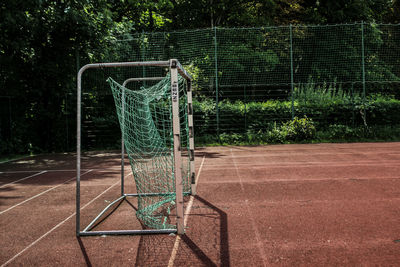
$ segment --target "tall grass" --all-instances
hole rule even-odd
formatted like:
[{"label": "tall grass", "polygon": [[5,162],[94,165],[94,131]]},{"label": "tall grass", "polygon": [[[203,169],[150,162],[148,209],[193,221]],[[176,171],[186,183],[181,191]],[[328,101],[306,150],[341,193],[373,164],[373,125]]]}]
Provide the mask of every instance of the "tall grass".
[{"label": "tall grass", "polygon": [[324,82],[321,84],[314,83],[312,79],[309,79],[307,83],[299,84],[294,88],[294,99],[300,103],[306,103],[320,105],[326,105],[330,103],[344,103],[346,104],[358,102],[361,98],[360,92],[355,92],[352,84],[350,89],[344,90],[341,84],[337,84],[336,81],[330,83]]}]

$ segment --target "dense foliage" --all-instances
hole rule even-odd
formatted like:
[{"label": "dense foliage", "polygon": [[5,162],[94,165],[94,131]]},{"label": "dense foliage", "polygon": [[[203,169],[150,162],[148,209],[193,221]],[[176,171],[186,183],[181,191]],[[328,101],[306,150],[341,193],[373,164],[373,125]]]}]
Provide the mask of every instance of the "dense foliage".
[{"label": "dense foliage", "polygon": [[[350,126],[363,126],[368,127],[371,125],[379,126],[392,125],[397,125],[400,120],[400,100],[377,95],[368,99],[364,104],[361,99],[356,100],[351,104],[344,103],[341,101],[332,101],[324,103],[316,103],[311,101],[306,104],[301,105],[297,102],[294,103],[295,111],[299,119],[305,116],[314,120],[314,124],[318,130],[325,130],[336,124],[341,124]],[[239,101],[233,103],[226,101],[219,103],[219,111],[228,117],[235,118],[235,128],[221,128],[224,133],[238,133],[250,130],[254,132],[260,130],[264,131],[273,129],[276,122],[271,123],[269,116],[277,118],[291,118],[291,101],[270,100],[262,102],[252,102],[246,103]],[[194,101],[195,116],[205,121],[210,122],[215,118],[216,110],[211,100],[203,102]],[[212,124],[205,124],[201,123],[195,127],[197,135],[215,133],[215,129]],[[364,115],[365,109],[368,113],[368,125],[364,124]],[[284,123],[286,120],[276,120],[278,124]]]},{"label": "dense foliage", "polygon": [[[75,79],[77,69],[85,62],[94,61],[114,52],[108,42],[115,37],[131,33],[217,27],[282,25],[295,24],[327,24],[360,21],[394,23],[400,23],[400,1],[386,0],[317,1],[299,0],[256,0],[252,1],[236,0],[200,0],[196,1],[182,0],[139,1],[135,0],[29,0],[2,0],[0,6],[0,154],[25,153],[29,151],[56,151],[73,149],[75,125],[74,119]],[[398,122],[399,107],[398,96],[391,99],[377,97],[365,103],[354,100],[350,106],[333,100],[329,105],[319,105],[327,100],[296,107],[296,115],[319,116],[316,129],[332,128],[336,120],[347,125],[362,125],[362,112],[369,111],[368,123],[384,125]],[[245,130],[263,131],[272,126],[263,124],[262,116],[291,118],[290,102],[274,100],[262,103],[229,101],[229,96],[226,101],[219,103],[218,108],[244,121],[243,111],[246,111],[246,122],[237,124]],[[267,57],[269,63],[254,71],[276,71],[279,66],[275,51],[257,51],[251,43],[246,46],[239,46],[234,42],[222,44],[221,53],[227,55],[240,54],[239,61],[253,62]],[[210,134],[215,118],[215,103],[213,99],[204,99],[197,103],[198,111],[204,119],[198,133]],[[348,70],[345,63],[341,73],[334,73],[333,78],[342,75],[361,75],[352,69]],[[382,75],[399,75],[399,70],[386,69],[373,72]],[[202,51],[202,61],[212,65],[210,51]],[[314,62],[309,67],[318,72],[324,63],[310,57]],[[376,36],[370,39],[379,47],[383,41],[376,29]],[[112,114],[103,114],[104,126],[116,117]],[[381,58],[371,54],[368,63],[375,66]],[[270,36],[268,43],[279,45],[280,36]],[[389,50],[400,51],[399,44],[387,42]],[[326,49],[320,41],[314,51]],[[352,60],[355,55],[347,54],[342,57]],[[308,90],[298,90],[299,96],[306,94]],[[240,131],[222,131],[221,133],[229,134]],[[343,33],[328,38],[342,38]],[[330,124],[317,125],[326,119]],[[302,32],[298,32],[301,38],[308,39]],[[387,58],[388,62],[399,58]],[[222,77],[233,79],[235,75]],[[282,57],[290,57],[286,52]],[[307,32],[313,36],[317,33]],[[342,129],[339,125],[335,130]],[[195,64],[193,70],[196,75]]]}]

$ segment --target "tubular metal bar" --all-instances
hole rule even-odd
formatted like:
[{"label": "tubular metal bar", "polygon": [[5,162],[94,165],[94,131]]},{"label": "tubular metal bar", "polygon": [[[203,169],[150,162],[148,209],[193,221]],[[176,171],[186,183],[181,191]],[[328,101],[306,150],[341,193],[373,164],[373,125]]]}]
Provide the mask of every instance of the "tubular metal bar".
[{"label": "tubular metal bar", "polygon": [[165,78],[166,77],[145,77],[141,78],[131,78],[127,79],[123,82],[122,86],[125,87],[127,83],[135,81],[150,81],[161,80]]},{"label": "tubular metal bar", "polygon": [[177,64],[177,60],[171,60],[170,70],[171,84],[171,91],[172,111],[173,133],[173,140],[174,152],[173,154],[174,166],[173,170],[175,179],[176,200],[177,222],[177,226],[178,234],[184,234],[184,222],[183,199],[183,195],[182,174],[181,170],[182,166],[181,162],[180,139],[180,131],[179,96],[179,85]]},{"label": "tubular metal bar", "polygon": [[294,110],[294,75],[293,58],[293,35],[292,24],[290,24],[290,51],[291,69],[291,93],[292,111],[291,109],[292,116],[292,120],[294,120],[294,115],[295,117]]},{"label": "tubular metal bar", "polygon": [[214,27],[214,38],[213,36],[214,42],[214,48],[215,74],[215,81],[216,95],[215,93],[216,102],[215,106],[216,110],[216,114],[217,132],[218,140],[220,140],[220,125],[219,106],[219,91],[218,86],[219,88],[218,79],[218,56],[217,49],[218,51],[217,40],[217,29],[218,28]]},{"label": "tubular metal bar", "polygon": [[187,72],[183,67],[178,60],[174,59],[171,59],[171,61],[176,61],[177,68],[180,75],[182,76],[187,80],[192,80],[192,78],[190,74],[188,73]]},{"label": "tubular metal bar", "polygon": [[121,114],[122,119],[121,128],[121,196],[125,195],[124,194],[124,167],[125,169],[124,161],[125,157],[124,144],[124,131],[125,111],[125,87],[122,88],[121,105],[122,103]]},{"label": "tubular metal bar", "polygon": [[366,82],[365,73],[365,50],[364,31],[364,21],[362,21],[361,24],[361,33],[362,41],[361,45],[362,51],[362,78],[363,94],[362,92],[363,98],[363,102],[362,102],[364,107],[363,110],[364,123],[366,126],[366,110],[365,105],[366,89],[366,85],[365,80]]},{"label": "tubular metal bar", "polygon": [[[132,197],[140,195],[138,194],[126,194],[116,199],[108,205],[106,207],[102,212],[97,215],[95,219],[82,231],[80,233],[87,233],[100,232],[104,232],[102,231],[90,231],[91,228],[102,215],[111,207],[116,203],[126,198],[127,197]],[[163,194],[155,193],[146,193],[144,194],[139,194],[142,196],[161,196],[172,195],[175,193],[167,193]],[[109,232],[113,232],[114,235],[121,234],[129,234],[126,232],[133,231],[136,233],[138,231],[144,231],[142,230],[123,230],[123,233],[115,233],[115,231],[107,231]],[[145,229],[146,233],[151,233],[148,231],[154,231],[152,230],[146,230]],[[175,230],[176,233],[177,229],[172,229],[170,230]],[[186,193],[191,193],[189,192],[183,192]],[[89,235],[93,235],[91,234],[86,234]]]},{"label": "tubular metal bar", "polygon": [[122,62],[102,63],[85,64],[80,70],[85,71],[86,69],[93,68],[100,68],[119,67],[126,67],[145,66],[152,66],[165,67],[169,67],[169,61],[152,61],[142,62],[138,61],[140,62]]},{"label": "tubular metal bar", "polygon": [[112,206],[116,203],[123,199],[125,199],[126,196],[122,196],[118,198],[112,202],[108,205],[106,207],[103,211],[99,213],[96,217],[83,231],[84,232],[89,231],[89,230],[102,215]]},{"label": "tubular metal bar", "polygon": [[125,194],[125,196],[166,196],[173,195],[176,193],[144,193],[140,194],[134,193],[128,193],[130,194]]},{"label": "tubular metal bar", "polygon": [[[125,197],[129,197],[144,196],[166,196],[173,195],[176,193],[145,193],[141,194],[133,193],[127,193],[129,194],[124,194]],[[189,194],[192,192],[182,192],[185,194]]]},{"label": "tubular metal bar", "polygon": [[189,167],[190,167],[189,171],[191,183],[191,193],[192,195],[196,195],[196,191],[195,170],[195,163],[194,142],[194,132],[193,117],[193,113],[192,92],[192,81],[188,79],[187,84],[187,96],[188,110],[187,108],[188,116],[189,140],[190,163]]},{"label": "tubular metal bar", "polygon": [[87,231],[89,232],[82,231],[78,233],[78,236],[91,236],[112,235],[134,235],[155,234],[166,234],[177,233],[177,229],[145,229],[143,230],[120,230],[100,231]]}]

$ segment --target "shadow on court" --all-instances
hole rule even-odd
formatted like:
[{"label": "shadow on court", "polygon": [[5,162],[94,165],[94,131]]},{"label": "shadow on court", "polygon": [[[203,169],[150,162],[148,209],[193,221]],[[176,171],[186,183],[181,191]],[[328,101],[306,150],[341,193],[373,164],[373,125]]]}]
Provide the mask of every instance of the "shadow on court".
[{"label": "shadow on court", "polygon": [[216,151],[211,151],[205,147],[196,147],[195,154],[196,158],[202,158],[204,155],[206,158],[210,158],[210,159],[223,157],[225,156],[224,154]]},{"label": "shadow on court", "polygon": [[188,220],[188,227],[185,235],[183,235],[179,243],[179,247],[174,251],[174,245],[176,241],[176,236],[166,235],[145,235],[141,236],[137,253],[135,266],[164,266],[168,263],[173,263],[174,266],[229,266],[230,261],[228,239],[228,223],[226,213],[220,209],[199,196],[196,196]]},{"label": "shadow on court", "polygon": [[[174,266],[230,266],[230,259],[228,239],[228,225],[227,214],[221,209],[199,196],[195,196],[192,208],[189,215],[187,225],[186,234],[180,237],[178,248],[174,245],[177,239],[177,235],[154,235],[126,236],[130,240],[128,243],[138,238],[138,246],[136,250],[136,256],[131,255],[135,260],[135,266],[165,266],[172,261]],[[135,213],[137,209],[135,203],[125,199],[118,202],[98,220],[91,230],[106,228],[113,224],[125,224],[126,216],[121,216],[121,210],[130,210],[130,213]],[[82,257],[83,257],[87,266],[91,266],[97,259],[91,258],[90,248],[81,238],[77,238]],[[115,237],[115,239],[124,239],[121,237]],[[143,225],[137,227],[145,229]],[[92,241],[96,238],[92,237]]]},{"label": "shadow on court", "polygon": [[82,241],[81,237],[76,237],[77,240],[82,253],[84,259],[86,264],[86,266],[91,267],[92,267],[92,264],[88,255],[85,247]]},{"label": "shadow on court", "polygon": [[[0,164],[0,171],[26,171],[49,170],[76,170],[76,153],[55,153],[53,154],[42,154],[34,156],[30,156],[14,160]],[[83,152],[81,158],[81,169],[107,169],[111,167],[119,168],[121,160],[120,151],[90,151],[88,152]]]},{"label": "shadow on court", "polygon": [[[22,195],[6,196],[7,195],[4,195],[8,193],[16,190],[11,187],[7,187],[3,188],[0,188],[0,206],[2,206],[4,201],[12,199],[13,200],[23,199],[25,197]],[[0,207],[0,211],[2,210]]]}]

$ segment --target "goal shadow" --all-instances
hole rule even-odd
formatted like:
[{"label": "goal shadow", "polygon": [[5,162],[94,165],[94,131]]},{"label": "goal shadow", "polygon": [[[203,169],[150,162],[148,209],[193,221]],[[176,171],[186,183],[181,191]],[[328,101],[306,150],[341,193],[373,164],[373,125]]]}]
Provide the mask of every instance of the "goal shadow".
[{"label": "goal shadow", "polygon": [[178,247],[176,247],[177,237],[174,235],[144,235],[140,236],[139,247],[138,247],[135,266],[164,266],[174,262],[174,266],[230,266],[230,261],[228,233],[228,225],[227,214],[221,209],[197,195],[194,199],[193,205],[189,216],[186,230],[186,234],[181,236]]}]

